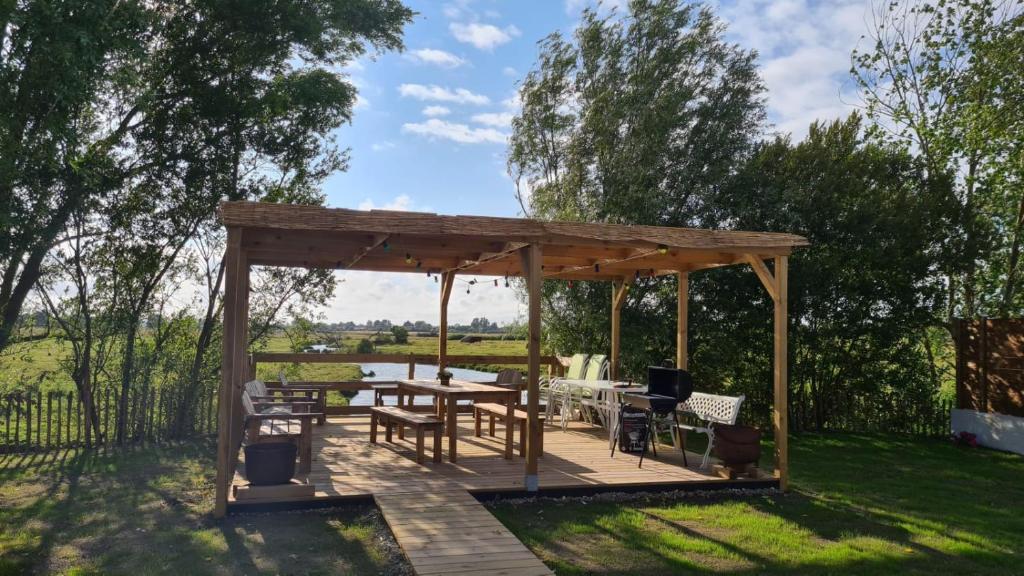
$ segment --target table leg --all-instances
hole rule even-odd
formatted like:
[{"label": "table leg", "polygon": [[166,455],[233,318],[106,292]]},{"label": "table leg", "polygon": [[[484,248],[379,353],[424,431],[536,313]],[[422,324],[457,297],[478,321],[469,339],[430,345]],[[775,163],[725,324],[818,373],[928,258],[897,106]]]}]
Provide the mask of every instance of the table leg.
[{"label": "table leg", "polygon": [[515,405],[513,398],[510,397],[507,401],[506,407],[505,430],[506,434],[505,445],[505,459],[513,459],[513,440],[515,423],[514,416]]},{"label": "table leg", "polygon": [[447,400],[451,405],[447,407],[447,422],[446,426],[449,439],[449,458],[450,462],[455,463],[457,459],[457,414],[458,416],[457,403],[453,400]]}]

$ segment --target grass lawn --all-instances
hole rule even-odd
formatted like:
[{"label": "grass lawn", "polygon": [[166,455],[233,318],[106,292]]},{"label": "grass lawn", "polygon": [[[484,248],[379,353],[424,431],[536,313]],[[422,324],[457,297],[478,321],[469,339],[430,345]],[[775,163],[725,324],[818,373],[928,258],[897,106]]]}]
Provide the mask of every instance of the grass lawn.
[{"label": "grass lawn", "polygon": [[[943,441],[851,435],[807,435],[791,439],[795,489],[787,495],[654,497],[622,501],[545,500],[493,505],[496,515],[560,575],[593,574],[1024,574],[1024,458],[992,451],[959,449]],[[0,456],[0,575],[28,573],[196,574],[283,573],[393,574],[408,571],[377,512],[370,506],[329,511],[235,516],[219,523],[212,519],[213,444],[204,442],[88,454],[74,451]]]},{"label": "grass lawn", "polygon": [[407,569],[376,509],[370,506],[315,512],[233,516],[222,522],[212,520],[214,445],[206,441],[158,448],[138,448],[97,454],[69,451],[32,455],[0,455],[0,574],[173,574],[180,576],[207,574],[407,574]]},{"label": "grass lawn", "polygon": [[525,504],[499,504],[493,509],[499,518],[559,574],[696,574],[713,573],[756,574],[1024,574],[1024,457],[991,451],[955,448],[946,441],[847,435],[808,435],[790,439],[794,491],[778,496],[690,498],[674,501],[656,498],[623,502],[538,501]]}]

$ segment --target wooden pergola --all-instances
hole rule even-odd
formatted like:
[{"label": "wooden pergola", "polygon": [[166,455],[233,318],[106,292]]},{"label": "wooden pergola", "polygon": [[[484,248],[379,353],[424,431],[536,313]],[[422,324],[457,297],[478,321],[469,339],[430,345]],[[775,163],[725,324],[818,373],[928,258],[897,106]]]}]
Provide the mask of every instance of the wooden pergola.
[{"label": "wooden pergola", "polygon": [[250,377],[246,351],[250,270],[253,265],[432,274],[440,276],[440,326],[438,364],[444,368],[447,358],[447,308],[457,274],[524,278],[528,294],[528,364],[527,391],[528,433],[524,482],[528,490],[537,491],[538,454],[535,448],[542,430],[538,424],[538,385],[541,367],[541,284],[546,279],[611,281],[612,287],[611,347],[610,361],[612,378],[617,377],[620,359],[620,312],[631,284],[637,277],[674,275],[678,276],[677,366],[687,368],[688,274],[694,271],[738,264],[751,266],[774,302],[774,403],[775,475],[782,490],[788,485],[787,417],[787,289],[788,257],[793,248],[807,245],[805,238],[792,234],[568,222],[549,222],[516,218],[457,216],[376,210],[364,211],[254,202],[226,202],[221,204],[221,219],[227,230],[222,379],[220,394],[216,513],[223,516],[241,441],[241,390]]}]

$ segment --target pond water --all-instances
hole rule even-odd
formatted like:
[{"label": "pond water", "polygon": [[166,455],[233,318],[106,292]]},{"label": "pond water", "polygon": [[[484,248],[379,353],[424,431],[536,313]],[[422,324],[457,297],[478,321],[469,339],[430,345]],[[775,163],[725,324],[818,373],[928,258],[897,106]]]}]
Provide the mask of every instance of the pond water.
[{"label": "pond water", "polygon": [[[401,363],[365,363],[360,365],[364,374],[373,374],[373,376],[365,376],[361,379],[365,382],[396,381],[408,378],[408,364]],[[450,367],[448,369],[455,379],[486,382],[495,380],[496,374],[482,371]],[[348,401],[351,406],[373,406],[373,390],[361,390]],[[415,377],[425,379],[435,379],[438,371],[438,365],[417,365],[415,369]],[[395,396],[385,397],[385,403],[393,405],[396,400]],[[417,399],[418,403],[428,403],[428,398],[422,397]]]}]

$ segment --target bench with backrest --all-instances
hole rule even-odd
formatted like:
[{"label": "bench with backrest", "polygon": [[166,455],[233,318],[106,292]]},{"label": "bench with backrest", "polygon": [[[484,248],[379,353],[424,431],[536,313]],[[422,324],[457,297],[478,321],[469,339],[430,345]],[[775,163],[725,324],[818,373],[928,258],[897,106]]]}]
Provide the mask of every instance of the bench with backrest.
[{"label": "bench with backrest", "polygon": [[404,438],[404,429],[407,425],[416,431],[416,461],[421,465],[424,461],[424,442],[425,432],[429,430],[433,435],[433,462],[441,462],[441,438],[443,423],[433,415],[405,410],[396,406],[373,406],[371,412],[370,442],[376,444],[378,425],[384,426],[386,442],[393,442],[392,429],[396,425],[399,429],[399,439]]},{"label": "bench with backrest", "polygon": [[298,451],[300,473],[309,473],[311,468],[312,436],[312,421],[323,414],[311,412],[308,407],[314,403],[303,401],[278,401],[255,400],[246,389],[242,394],[243,419],[245,428],[245,440],[247,444],[255,444],[267,442],[291,442],[296,444]]},{"label": "bench with backrest", "polygon": [[697,419],[700,424],[678,424],[680,440],[685,451],[685,432],[690,431],[707,434],[708,440],[701,467],[708,467],[714,440],[714,425],[719,424],[735,424],[739,414],[741,404],[745,399],[744,394],[736,397],[717,395],[698,392],[693,392],[689,399],[679,404],[677,411],[685,415],[691,415]]},{"label": "bench with backrest", "polygon": [[279,377],[280,385],[275,385],[267,386],[268,391],[272,393],[276,392],[286,394],[292,396],[299,394],[305,395],[310,400],[316,402],[316,411],[325,414],[318,420],[318,424],[322,425],[326,423],[327,401],[328,387],[323,385],[316,385],[304,384],[300,386],[296,385],[290,384],[283,370],[279,372]]}]

